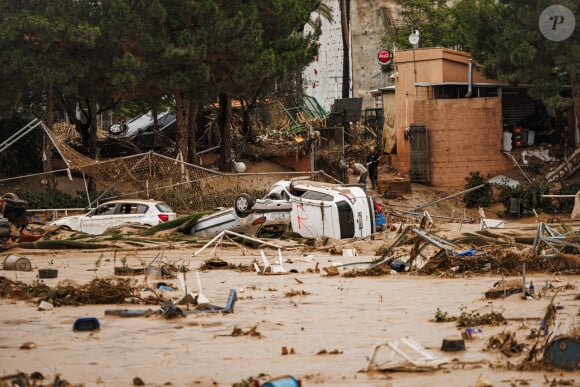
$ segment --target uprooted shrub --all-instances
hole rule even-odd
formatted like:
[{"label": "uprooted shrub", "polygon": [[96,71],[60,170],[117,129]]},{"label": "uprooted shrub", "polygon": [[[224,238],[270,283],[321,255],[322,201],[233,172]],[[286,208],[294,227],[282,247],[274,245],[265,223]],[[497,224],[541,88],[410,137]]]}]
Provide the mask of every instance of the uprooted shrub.
[{"label": "uprooted shrub", "polygon": [[[553,198],[551,201],[552,207],[554,212],[559,213],[571,213],[574,206],[574,199],[568,198]],[[580,192],[580,182],[562,182],[560,189],[556,190],[555,194],[560,195],[574,195],[578,192]]]},{"label": "uprooted shrub", "polygon": [[485,186],[479,189],[469,192],[465,193],[464,200],[466,207],[470,208],[487,207],[493,203],[493,196],[492,192],[491,187],[480,174],[480,172],[476,171],[474,172],[470,172],[470,176],[465,178],[467,182],[464,188],[465,190],[476,187],[480,185],[485,184]]},{"label": "uprooted shrub", "polygon": [[549,186],[547,182],[540,182],[534,181],[530,183],[521,183],[516,186],[502,185],[499,186],[499,200],[504,206],[507,212],[509,211],[511,204],[511,199],[519,199],[521,216],[532,216],[534,209],[537,213],[544,212],[550,209],[550,200],[547,198],[543,198],[542,195],[549,193]]}]

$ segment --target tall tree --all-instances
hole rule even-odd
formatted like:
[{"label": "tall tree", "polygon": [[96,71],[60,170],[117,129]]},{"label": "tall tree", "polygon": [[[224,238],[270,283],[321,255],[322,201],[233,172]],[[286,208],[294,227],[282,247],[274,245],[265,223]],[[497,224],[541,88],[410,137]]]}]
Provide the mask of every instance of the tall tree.
[{"label": "tall tree", "polygon": [[272,89],[275,83],[285,81],[313,60],[316,53],[315,39],[313,35],[302,35],[303,28],[310,20],[311,13],[320,5],[318,0],[249,0],[213,0],[217,13],[213,25],[212,35],[215,39],[208,43],[206,62],[210,70],[210,80],[219,97],[219,125],[221,145],[220,154],[220,171],[231,171],[231,146],[230,142],[231,118],[231,96],[242,97],[254,101],[267,88]]},{"label": "tall tree", "polygon": [[124,55],[116,60],[115,64],[119,70],[114,81],[120,93],[119,97],[125,100],[137,101],[147,110],[152,110],[156,120],[156,114],[167,107],[167,100],[173,100],[176,106],[177,124],[176,146],[178,154],[185,160],[194,161],[195,141],[190,141],[190,137],[195,138],[195,132],[191,130],[192,121],[192,107],[197,106],[194,98],[201,97],[200,86],[206,83],[201,60],[203,56],[203,40],[197,22],[196,4],[190,1],[160,1],[156,0],[132,3],[125,0],[116,0],[114,10],[111,14],[111,22],[120,25],[131,25],[130,29],[117,29],[116,34],[118,43],[123,47]]},{"label": "tall tree", "polygon": [[396,34],[394,37],[389,37],[386,39],[393,39],[396,46],[400,48],[411,48],[412,46],[408,39],[409,35],[417,29],[420,33],[420,47],[453,47],[457,42],[452,25],[453,17],[450,6],[450,2],[446,0],[396,0],[401,7],[400,16],[401,22]]},{"label": "tall tree", "polygon": [[[555,41],[545,38],[539,27],[540,13],[553,3],[546,0],[515,0],[499,2],[491,0],[464,0],[455,6],[455,29],[460,32],[463,45],[481,65],[483,73],[490,77],[512,84],[529,84],[528,92],[531,97],[543,101],[549,108],[560,109],[573,107],[576,123],[580,122],[580,95],[578,77],[580,70],[580,30],[577,25],[571,36],[561,41]],[[558,4],[565,6],[574,14],[576,20],[580,20],[580,4],[576,1],[561,0]],[[576,146],[580,144],[579,139],[575,138]]]},{"label": "tall tree", "polygon": [[[70,52],[77,50],[79,46],[93,47],[98,33],[96,28],[87,24],[85,19],[79,16],[87,9],[81,9],[82,4],[67,1],[41,2],[25,0],[17,3],[3,1],[1,6],[3,23],[7,33],[1,37],[4,52],[9,53],[6,68],[10,75],[4,81],[12,83],[16,96],[21,91],[25,96],[27,90],[43,96],[42,102],[48,127],[52,128],[57,97],[72,81],[77,70],[76,62],[69,57]],[[51,170],[51,145],[46,138],[43,148],[44,171]],[[12,8],[8,3],[13,4]]]}]

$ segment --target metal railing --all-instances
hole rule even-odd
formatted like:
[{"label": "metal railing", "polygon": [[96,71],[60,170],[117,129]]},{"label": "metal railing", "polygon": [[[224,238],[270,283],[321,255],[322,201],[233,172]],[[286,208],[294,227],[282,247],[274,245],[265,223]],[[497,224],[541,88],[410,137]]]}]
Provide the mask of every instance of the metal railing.
[{"label": "metal railing", "polygon": [[63,216],[67,216],[71,213],[75,213],[79,212],[82,213],[86,212],[87,208],[61,208],[57,209],[28,209],[25,211],[29,214],[36,214],[41,213],[47,214],[47,218],[51,220],[55,220],[59,218],[59,213],[61,213],[61,217]]}]

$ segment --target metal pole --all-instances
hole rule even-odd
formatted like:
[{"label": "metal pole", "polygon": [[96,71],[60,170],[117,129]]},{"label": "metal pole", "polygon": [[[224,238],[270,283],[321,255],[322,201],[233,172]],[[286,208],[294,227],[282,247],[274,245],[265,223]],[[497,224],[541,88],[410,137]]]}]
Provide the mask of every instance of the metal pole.
[{"label": "metal pole", "polygon": [[526,299],[526,285],[525,274],[526,266],[525,261],[522,265],[522,284],[523,298]]},{"label": "metal pole", "polygon": [[506,289],[505,277],[503,273],[502,275],[502,279],[503,289],[503,294],[504,298],[507,296]]},{"label": "metal pole", "polygon": [[425,208],[430,206],[457,196],[483,188],[487,184],[482,184],[475,187],[470,188],[466,190],[453,194],[448,196],[422,205],[414,208],[408,211],[414,211]]}]

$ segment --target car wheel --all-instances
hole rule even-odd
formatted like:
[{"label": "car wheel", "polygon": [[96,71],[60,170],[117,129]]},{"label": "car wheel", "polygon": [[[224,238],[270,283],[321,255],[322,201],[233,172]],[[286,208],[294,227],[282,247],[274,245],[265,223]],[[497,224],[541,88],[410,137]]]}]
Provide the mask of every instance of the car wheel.
[{"label": "car wheel", "polygon": [[23,207],[28,205],[28,202],[24,200],[19,198],[15,193],[4,193],[6,194],[2,195],[2,199],[9,205],[15,207]]},{"label": "car wheel", "polygon": [[116,123],[118,124],[113,124],[109,129],[109,133],[115,135],[120,135],[124,133],[128,130],[128,128],[127,124],[123,123]]},{"label": "car wheel", "polygon": [[7,193],[1,196],[5,199],[18,200],[19,200],[19,197],[14,193],[9,193],[11,192]]},{"label": "car wheel", "polygon": [[248,193],[244,193],[240,195],[235,199],[234,206],[236,213],[239,217],[244,217],[248,216],[254,203],[252,198]]}]

